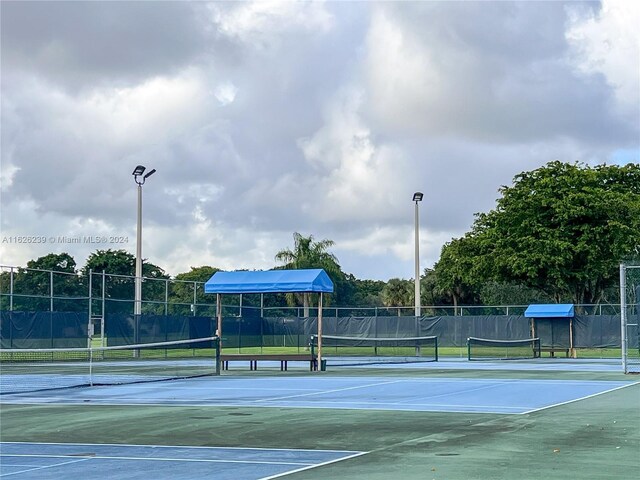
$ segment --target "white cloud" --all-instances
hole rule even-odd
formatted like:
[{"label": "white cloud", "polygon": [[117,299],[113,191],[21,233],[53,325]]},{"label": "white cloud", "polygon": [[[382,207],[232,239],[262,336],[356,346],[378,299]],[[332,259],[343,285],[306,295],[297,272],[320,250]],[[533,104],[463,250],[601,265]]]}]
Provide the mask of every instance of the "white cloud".
[{"label": "white cloud", "polygon": [[336,221],[340,222],[351,221],[362,223],[374,221],[381,222],[391,220],[406,187],[406,180],[409,176],[405,159],[401,150],[390,144],[378,144],[371,130],[365,123],[360,114],[361,106],[365,100],[363,92],[352,88],[344,88],[336,97],[327,109],[326,122],[312,137],[299,140],[299,144],[308,162],[314,167],[319,185],[317,201],[321,203],[318,213],[319,218],[326,222]]},{"label": "white cloud", "polygon": [[160,139],[165,142],[189,131],[202,121],[202,116],[206,113],[207,95],[203,82],[196,72],[190,71],[174,77],[154,77],[132,87],[96,90],[86,98],[79,98],[79,105],[88,117],[93,117],[111,131],[114,141],[142,145],[156,142]]},{"label": "white cloud", "polygon": [[227,105],[233,102],[239,89],[231,82],[226,82],[219,85],[215,90],[214,95],[223,106]]},{"label": "white cloud", "polygon": [[640,36],[638,27],[640,23],[640,3],[632,0],[604,0],[600,11],[595,12],[577,7],[569,8],[569,24],[566,35],[571,47],[572,59],[579,71],[588,74],[603,74],[614,90],[618,107],[633,114],[637,121],[640,105]]},{"label": "white cloud", "polygon": [[214,20],[224,34],[240,39],[257,47],[265,46],[274,41],[276,36],[293,30],[316,31],[325,32],[332,27],[334,20],[331,14],[326,10],[323,2],[261,1],[237,2],[231,6],[214,3],[209,5]]}]

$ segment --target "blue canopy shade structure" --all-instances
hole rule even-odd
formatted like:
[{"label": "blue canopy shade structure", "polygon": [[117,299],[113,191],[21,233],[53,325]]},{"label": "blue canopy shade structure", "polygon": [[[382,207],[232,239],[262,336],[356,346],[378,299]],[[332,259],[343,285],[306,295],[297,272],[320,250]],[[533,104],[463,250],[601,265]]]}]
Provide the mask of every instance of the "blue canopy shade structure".
[{"label": "blue canopy shade structure", "polygon": [[317,324],[318,334],[317,364],[322,366],[322,326],[323,294],[334,292],[334,284],[323,269],[302,269],[297,270],[244,271],[226,272],[216,272],[205,284],[205,293],[217,295],[216,305],[217,327],[216,333],[219,338],[220,351],[223,345],[222,328],[222,305],[221,298],[222,294],[252,294],[275,293],[319,293],[317,310],[318,314]]},{"label": "blue canopy shade structure", "polygon": [[254,293],[293,293],[298,292],[331,293],[334,289],[334,284],[323,269],[302,269],[300,270],[241,271],[227,272],[216,272],[205,284],[205,293],[229,294]]},{"label": "blue canopy shade structure", "polygon": [[574,304],[530,304],[523,315],[527,318],[574,318]]}]

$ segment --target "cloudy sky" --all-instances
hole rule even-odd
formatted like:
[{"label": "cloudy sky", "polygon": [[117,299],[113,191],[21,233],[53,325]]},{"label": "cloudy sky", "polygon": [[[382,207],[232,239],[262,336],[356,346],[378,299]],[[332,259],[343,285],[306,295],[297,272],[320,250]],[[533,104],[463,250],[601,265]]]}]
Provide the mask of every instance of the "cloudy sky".
[{"label": "cloudy sky", "polygon": [[[293,246],[292,232],[335,240],[334,251],[345,271],[365,279],[413,278],[414,191],[425,192],[420,208],[421,267],[433,266],[444,243],[469,231],[475,213],[493,209],[500,185],[510,184],[515,174],[558,160],[591,164],[640,162],[640,2],[619,0],[599,2],[213,2],[1,2],[1,264],[19,265],[50,252],[69,252],[81,266],[96,248],[125,248],[135,254],[136,190],[131,170],[139,163],[158,170],[144,186],[144,256],[173,275],[203,264],[226,269],[269,269],[278,250]],[[70,243],[61,238],[93,238],[94,243]]]}]

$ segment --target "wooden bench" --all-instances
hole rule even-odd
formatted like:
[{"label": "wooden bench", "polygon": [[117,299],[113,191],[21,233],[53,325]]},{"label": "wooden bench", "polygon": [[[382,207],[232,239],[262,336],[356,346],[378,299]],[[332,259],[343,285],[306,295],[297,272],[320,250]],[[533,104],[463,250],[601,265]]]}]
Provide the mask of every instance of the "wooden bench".
[{"label": "wooden bench", "polygon": [[289,361],[304,361],[309,362],[311,372],[312,371],[317,370],[317,360],[315,356],[309,353],[305,354],[224,354],[220,356],[223,371],[229,369],[229,362],[238,361],[248,361],[250,365],[250,370],[257,370],[258,365],[258,361],[280,361],[280,371],[287,371]]},{"label": "wooden bench", "polygon": [[565,355],[568,359],[570,355],[570,348],[566,347],[541,347],[539,352],[548,352],[550,353],[550,357],[555,357],[555,352],[565,352]]}]

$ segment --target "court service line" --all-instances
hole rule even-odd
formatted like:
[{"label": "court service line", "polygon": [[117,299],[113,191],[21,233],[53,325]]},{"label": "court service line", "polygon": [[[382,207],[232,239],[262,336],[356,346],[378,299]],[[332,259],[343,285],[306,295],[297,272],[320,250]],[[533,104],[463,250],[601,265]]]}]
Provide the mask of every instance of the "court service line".
[{"label": "court service line", "polygon": [[[203,463],[223,463],[244,464],[279,465],[307,466],[312,464],[308,462],[265,461],[243,460],[228,460],[206,459],[168,458],[153,457],[118,456],[101,455],[82,456],[82,460],[97,459],[120,460],[149,461],[176,462]],[[70,455],[58,454],[9,454],[8,456],[14,457],[35,458],[68,458]],[[69,464],[74,462],[65,462]]]},{"label": "court service line", "polygon": [[318,449],[282,448],[256,447],[229,447],[192,445],[168,445],[146,444],[110,443],[90,443],[68,442],[12,442],[2,441],[0,445],[5,444],[32,446],[47,445],[79,446],[88,447],[100,447],[104,446],[115,447],[122,447],[162,449],[183,449],[235,450],[270,451],[301,452],[312,452],[349,453],[359,454],[364,452],[347,450]]},{"label": "court service line", "polygon": [[277,474],[266,477],[262,477],[257,480],[271,480],[285,476],[295,473],[320,467],[339,462],[361,456],[366,454],[370,452],[359,452],[352,455],[319,463],[311,465],[301,468]]},{"label": "court service line", "polygon": [[291,398],[295,398],[339,392],[345,391],[372,387],[376,386],[392,384],[402,382],[402,380],[396,380],[392,381],[376,383],[340,388],[338,389],[323,390],[315,392],[302,394],[271,398],[261,399],[250,401],[253,403],[263,402],[267,402],[279,400],[286,400]]},{"label": "court service line", "polygon": [[628,384],[599,392],[598,392],[582,397],[562,402],[555,404],[544,406],[545,407],[535,408],[521,413],[523,414],[528,414],[537,412],[551,408],[568,404],[580,401],[591,398],[608,393],[635,385],[639,385],[640,382],[636,382]]},{"label": "court service line", "polygon": [[[343,406],[338,408],[349,408],[348,405],[357,405],[365,404],[374,405],[377,409],[391,411],[403,410],[397,407],[415,407],[438,408],[444,408],[446,409],[450,407],[457,408],[488,409],[509,410],[516,410],[519,414],[521,410],[525,408],[524,406],[480,405],[472,405],[449,403],[445,404],[437,403],[412,403],[390,402],[372,402],[370,403],[365,400],[357,401],[350,401],[330,400],[329,402],[333,405],[341,405]],[[412,410],[410,411],[428,411],[430,410]],[[495,413],[493,412],[483,411],[483,413]],[[393,408],[381,408],[385,406],[391,407]],[[448,413],[448,409],[447,411],[442,413]]]},{"label": "court service line", "polygon": [[[35,467],[15,472],[12,472],[4,474],[0,474],[1,477],[20,474],[49,468],[53,468],[66,465],[85,461],[91,459],[88,457],[84,458],[81,458],[51,465]],[[7,455],[12,457],[17,456],[21,456],[19,455]],[[63,458],[68,458],[67,456]],[[0,458],[2,457],[0,454]]]}]

